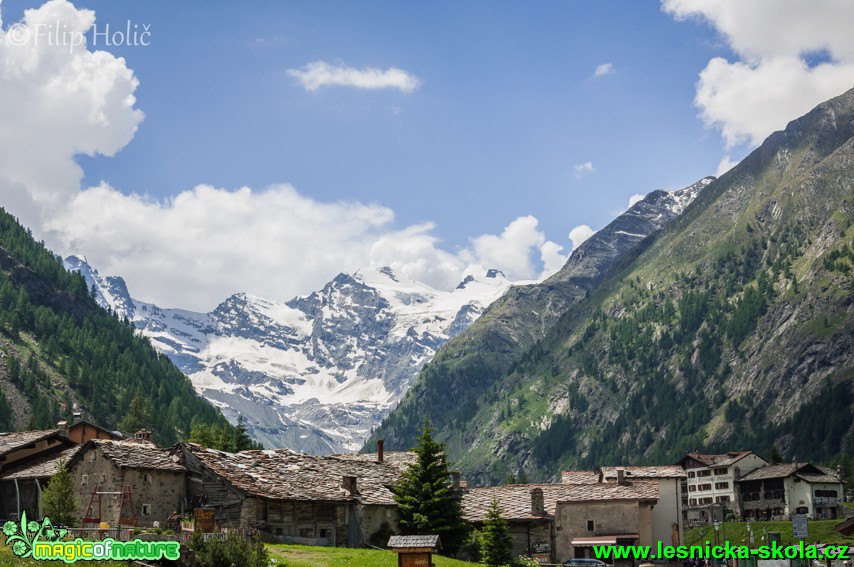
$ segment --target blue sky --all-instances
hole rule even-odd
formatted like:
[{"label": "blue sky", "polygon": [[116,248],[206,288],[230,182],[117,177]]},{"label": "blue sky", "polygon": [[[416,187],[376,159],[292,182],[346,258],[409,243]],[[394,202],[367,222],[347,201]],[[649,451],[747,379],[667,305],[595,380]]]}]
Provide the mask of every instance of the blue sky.
[{"label": "blue sky", "polygon": [[[311,290],[341,271],[383,261],[441,288],[462,274],[498,263],[517,280],[540,277],[572,249],[569,232],[582,224],[598,230],[627,207],[630,197],[657,189],[678,189],[741,158],[769,133],[824,99],[842,92],[852,77],[847,31],[828,29],[848,8],[815,9],[815,22],[803,16],[802,2],[758,0],[749,8],[729,0],[481,2],[163,2],[78,0],[73,10],[93,9],[95,25],[151,31],[145,45],[93,46],[91,21],[78,24],[89,40],[88,54],[54,54],[65,70],[42,65],[30,88],[58,79],[71,82],[68,60],[85,60],[99,79],[86,83],[90,93],[74,112],[91,117],[62,127],[69,141],[53,154],[35,141],[25,163],[74,159],[79,169],[56,182],[55,196],[28,172],[8,176],[19,197],[6,203],[59,253],[83,252],[101,271],[126,276],[133,295],[173,306],[208,309],[234,291],[247,291],[281,300]],[[300,81],[315,63],[353,78],[372,68],[377,75],[395,70],[409,85],[389,79],[385,89],[325,83],[312,90]],[[0,6],[6,34],[27,8],[38,8],[46,22],[75,17],[70,4],[4,0]],[[804,29],[783,43],[770,28],[800,21]],[[803,86],[803,92],[764,96],[763,86],[788,84]],[[124,101],[136,97],[132,108],[104,105],[104,100]],[[255,225],[252,206],[272,217]],[[213,233],[241,246],[216,245]],[[297,228],[272,227],[278,205],[281,223]],[[98,48],[107,49],[109,60],[91,57]]]}]

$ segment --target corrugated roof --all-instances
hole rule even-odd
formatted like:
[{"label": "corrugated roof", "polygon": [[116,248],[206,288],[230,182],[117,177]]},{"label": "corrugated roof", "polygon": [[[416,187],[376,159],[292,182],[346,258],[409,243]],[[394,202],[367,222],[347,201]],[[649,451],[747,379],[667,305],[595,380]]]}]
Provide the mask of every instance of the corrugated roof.
[{"label": "corrugated roof", "polygon": [[[631,500],[656,501],[659,497],[658,483],[651,481],[638,481],[625,484],[607,483],[512,485],[496,487],[471,488],[463,491],[462,505],[465,518],[469,521],[480,522],[485,520],[487,511],[494,498],[498,501],[502,517],[507,520],[530,520],[554,517],[558,502],[580,502],[618,500]],[[542,489],[545,516],[532,514],[532,497],[530,492],[535,489]]]},{"label": "corrugated roof", "polygon": [[181,472],[186,472],[185,467],[171,458],[170,449],[159,447],[149,442],[125,440],[92,440],[87,443],[101,452],[119,468],[127,468]]},{"label": "corrugated roof", "polygon": [[669,478],[687,478],[687,474],[681,466],[675,465],[666,465],[662,466],[628,466],[602,467],[602,471],[606,480],[617,479],[617,469],[624,469],[627,479],[646,479]]},{"label": "corrugated roof", "polygon": [[19,465],[15,466],[3,471],[0,475],[0,480],[29,479],[42,479],[51,477],[56,472],[59,461],[69,462],[76,454],[82,450],[83,446],[74,444],[66,447],[60,450],[55,450]]},{"label": "corrugated roof", "polygon": [[[206,448],[193,444],[183,444],[206,468],[225,479],[234,487],[250,495],[279,500],[320,501],[358,501],[365,504],[382,505],[394,505],[393,493],[387,488],[401,477],[402,470],[394,464],[376,462],[360,458],[333,456],[314,456],[283,449],[229,453]],[[356,493],[352,494],[342,486],[344,476],[356,477]]]}]

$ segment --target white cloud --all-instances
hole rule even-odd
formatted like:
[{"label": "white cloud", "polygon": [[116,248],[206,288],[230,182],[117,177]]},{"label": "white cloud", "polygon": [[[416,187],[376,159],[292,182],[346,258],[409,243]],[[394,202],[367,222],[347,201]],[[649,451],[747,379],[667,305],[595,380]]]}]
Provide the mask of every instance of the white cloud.
[{"label": "white cloud", "polygon": [[568,236],[573,245],[573,250],[577,249],[582,243],[596,232],[589,226],[584,224],[575,227],[571,230]]},{"label": "white cloud", "polygon": [[[417,280],[445,289],[455,286],[465,275],[496,267],[514,279],[535,279],[561,267],[563,246],[547,240],[534,217],[524,216],[513,221],[497,235],[485,234],[472,239],[464,248],[450,252],[443,249],[430,223],[395,229],[393,211],[384,206],[353,201],[321,202],[301,194],[287,183],[257,190],[244,187],[233,191],[201,184],[167,199],[125,194],[106,183],[81,189],[82,171],[73,159],[77,154],[114,154],[131,140],[144,115],[134,107],[137,80],[124,61],[105,52],[91,52],[84,46],[11,45],[0,30],[0,132],[0,193],[3,205],[59,254],[82,253],[104,273],[124,276],[134,296],[168,307],[209,310],[233,292],[244,291],[273,299],[286,299],[318,288],[338,272],[368,266],[390,265]],[[87,31],[95,20],[92,11],[78,10],[65,0],[52,0],[37,10],[27,10],[23,25],[65,25],[67,31]]]},{"label": "white cloud", "polygon": [[725,155],[721,160],[714,175],[715,177],[719,177],[737,165],[740,161],[733,161],[729,155]]},{"label": "white cloud", "polygon": [[39,34],[39,30],[52,29],[61,21],[63,33],[85,39],[95,17],[91,10],[78,10],[66,0],[52,0],[39,8],[26,10],[23,20],[0,32],[0,132],[0,186],[6,207],[16,213],[26,225],[37,226],[40,212],[48,213],[79,189],[82,171],[73,159],[76,154],[112,156],[130,141],[143,117],[142,112],[133,108],[135,101],[133,94],[138,82],[123,60],[103,51],[88,51],[85,45],[55,45]]},{"label": "white cloud", "polygon": [[575,175],[576,179],[581,179],[585,174],[594,173],[595,169],[592,162],[588,161],[581,164],[574,165]]},{"label": "white cloud", "polygon": [[630,208],[638,202],[644,199],[646,195],[642,194],[635,194],[631,195],[628,202],[628,207],[626,208]]},{"label": "white cloud", "polygon": [[420,84],[420,80],[406,71],[392,67],[385,70],[370,67],[361,69],[349,67],[332,65],[323,61],[317,61],[308,64],[300,69],[291,69],[287,71],[288,75],[296,77],[307,91],[315,91],[324,86],[345,86],[372,90],[388,88],[394,88],[406,93],[412,93]]},{"label": "white cloud", "polygon": [[597,66],[593,75],[593,78],[596,78],[604,76],[617,72],[612,63],[608,62]]},{"label": "white cloud", "polygon": [[[705,125],[720,129],[728,149],[743,143],[757,146],[772,132],[783,128],[791,120],[807,112],[820,102],[842,93],[854,84],[854,35],[850,31],[850,22],[854,20],[854,2],[835,0],[750,0],[662,0],[663,9],[678,19],[701,18],[713,25],[741,59],[733,62],[720,58],[713,58],[701,73],[695,100]],[[816,53],[826,53],[828,61],[812,66],[807,63],[807,57]]]}]

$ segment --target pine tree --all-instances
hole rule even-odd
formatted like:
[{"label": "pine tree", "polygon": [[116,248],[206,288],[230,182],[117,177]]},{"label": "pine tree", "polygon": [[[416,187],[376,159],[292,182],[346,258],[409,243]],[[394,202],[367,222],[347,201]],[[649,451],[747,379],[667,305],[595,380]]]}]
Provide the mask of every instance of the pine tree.
[{"label": "pine tree", "polygon": [[513,540],[509,533],[509,524],[501,517],[501,511],[497,499],[493,499],[487,511],[486,518],[481,531],[481,561],[491,567],[499,567],[510,563],[513,558]]},{"label": "pine tree", "polygon": [[74,484],[71,475],[64,462],[59,462],[56,472],[51,478],[42,495],[43,508],[45,517],[49,517],[54,524],[59,523],[67,525],[72,525],[77,521],[79,504],[76,498]]},{"label": "pine tree", "polygon": [[452,555],[456,553],[468,536],[468,526],[462,518],[461,495],[452,488],[444,445],[433,440],[429,419],[425,421],[425,425],[417,447],[413,450],[417,455],[417,459],[392,488],[398,506],[400,530],[405,535],[439,535],[443,546],[443,552]]}]

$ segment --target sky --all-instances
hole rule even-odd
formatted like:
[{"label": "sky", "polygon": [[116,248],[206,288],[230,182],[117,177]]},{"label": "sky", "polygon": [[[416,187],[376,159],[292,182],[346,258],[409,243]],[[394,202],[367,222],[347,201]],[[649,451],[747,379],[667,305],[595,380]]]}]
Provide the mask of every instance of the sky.
[{"label": "sky", "polygon": [[339,272],[388,265],[404,275],[449,290],[465,276],[498,267],[514,280],[540,279],[559,269],[572,249],[650,190],[682,188],[705,176],[725,172],[769,135],[821,102],[854,87],[854,3],[847,0],[595,0],[384,2],[287,1],[221,2],[2,0],[0,34],[0,203],[58,254],[83,254],[103,274],[124,276],[134,297],[164,306],[208,311],[236,291],[281,301],[317,289]]}]

